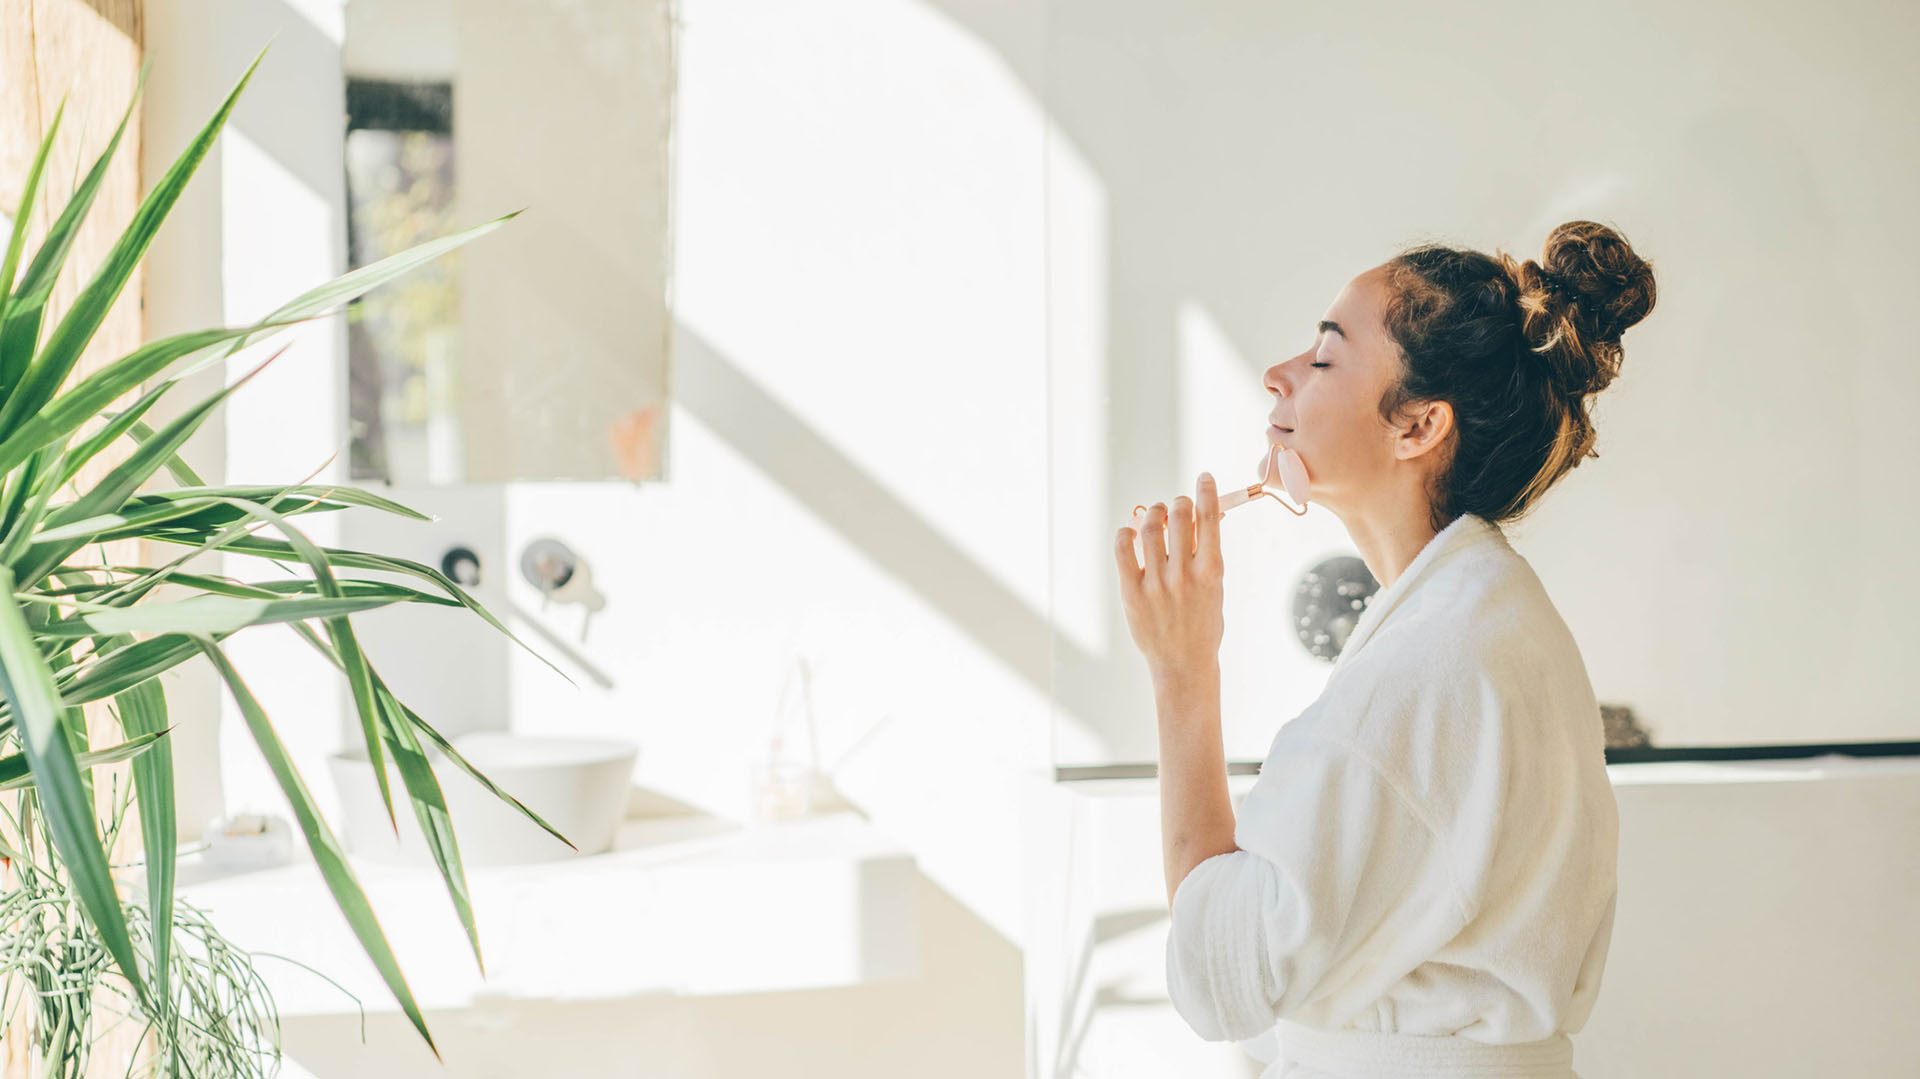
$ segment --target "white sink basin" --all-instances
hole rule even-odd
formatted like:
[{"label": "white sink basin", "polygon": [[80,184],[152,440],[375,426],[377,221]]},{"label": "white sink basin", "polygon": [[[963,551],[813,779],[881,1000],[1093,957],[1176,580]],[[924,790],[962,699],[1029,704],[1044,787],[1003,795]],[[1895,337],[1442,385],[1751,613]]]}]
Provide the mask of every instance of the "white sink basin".
[{"label": "white sink basin", "polygon": [[[553,825],[579,849],[570,849],[475,781],[431,746],[428,759],[444,793],[463,864],[473,866],[533,863],[600,853],[610,850],[625,809],[638,747],[622,740],[561,736],[537,736],[498,732],[476,732],[453,738],[454,747],[477,769]],[[433,863],[396,766],[389,759],[387,769],[400,836],[390,824],[364,746],[331,754],[329,763],[341,801],[345,842],[355,855],[382,862],[427,866]]]}]

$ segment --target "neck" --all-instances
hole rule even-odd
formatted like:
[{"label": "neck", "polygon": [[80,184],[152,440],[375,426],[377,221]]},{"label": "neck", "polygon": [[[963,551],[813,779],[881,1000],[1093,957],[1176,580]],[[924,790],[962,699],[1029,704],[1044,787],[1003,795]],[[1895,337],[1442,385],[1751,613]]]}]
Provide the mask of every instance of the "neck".
[{"label": "neck", "polygon": [[1417,504],[1410,503],[1339,515],[1366,565],[1383,590],[1391,586],[1432,539],[1439,533],[1431,525],[1429,507],[1422,501]]}]

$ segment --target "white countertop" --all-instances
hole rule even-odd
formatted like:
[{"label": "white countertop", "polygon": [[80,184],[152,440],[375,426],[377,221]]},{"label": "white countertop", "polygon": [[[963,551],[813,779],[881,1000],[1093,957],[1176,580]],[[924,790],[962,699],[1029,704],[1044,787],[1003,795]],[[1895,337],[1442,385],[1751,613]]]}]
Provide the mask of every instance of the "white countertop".
[{"label": "white countertop", "polygon": [[1609,777],[1615,786],[1668,783],[1690,784],[1825,780],[1893,774],[1920,775],[1920,757],[1908,756],[1861,757],[1843,754],[1828,754],[1814,757],[1758,760],[1698,761],[1660,761],[1608,765]]},{"label": "white countertop", "polygon": [[[917,867],[910,853],[853,812],[836,812],[757,826],[700,816],[629,819],[611,852],[538,864],[468,868],[467,875],[486,971],[484,980],[438,870],[350,859],[415,997],[423,1008],[460,1008],[490,997],[551,1000],[620,998],[644,994],[717,994],[844,986],[918,976]],[[181,858],[179,896],[202,910],[240,947],[282,955],[313,966],[349,989],[369,1011],[396,1011],[398,1006],[346,923],[298,835],[294,864],[218,877],[195,855]],[[292,963],[262,957],[256,964],[283,1015],[353,1013],[357,1005],[345,993]]]}]

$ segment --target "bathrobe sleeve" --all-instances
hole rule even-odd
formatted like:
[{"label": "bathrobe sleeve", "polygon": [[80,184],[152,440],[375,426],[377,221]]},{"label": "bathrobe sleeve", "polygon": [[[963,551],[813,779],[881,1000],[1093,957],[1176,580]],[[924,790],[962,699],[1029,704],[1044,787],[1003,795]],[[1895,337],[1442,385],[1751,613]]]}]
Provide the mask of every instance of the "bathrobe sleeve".
[{"label": "bathrobe sleeve", "polygon": [[1305,1005],[1333,998],[1336,1014],[1357,1014],[1457,934],[1469,919],[1448,865],[1446,847],[1423,814],[1363,754],[1349,747],[1282,731],[1236,816],[1236,849],[1201,861],[1179,885],[1172,904],[1166,963],[1169,994],[1177,1012],[1204,1041],[1241,1041],[1257,1036]]}]

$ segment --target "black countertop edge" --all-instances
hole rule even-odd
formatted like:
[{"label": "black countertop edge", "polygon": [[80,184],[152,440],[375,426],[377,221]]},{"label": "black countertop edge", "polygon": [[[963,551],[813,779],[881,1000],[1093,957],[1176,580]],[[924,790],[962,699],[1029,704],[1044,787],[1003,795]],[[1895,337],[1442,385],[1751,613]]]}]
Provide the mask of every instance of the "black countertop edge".
[{"label": "black countertop edge", "polygon": [[[1609,747],[1606,751],[1606,763],[1610,765],[1675,761],[1763,760],[1808,758],[1832,754],[1860,757],[1920,756],[1920,741],[1871,741],[1843,743],[1806,743],[1765,745]],[[1143,778],[1157,777],[1157,763],[1146,762],[1099,765],[1056,766],[1054,776],[1055,782]],[[1261,761],[1229,761],[1227,767],[1229,775],[1258,774]]]}]

